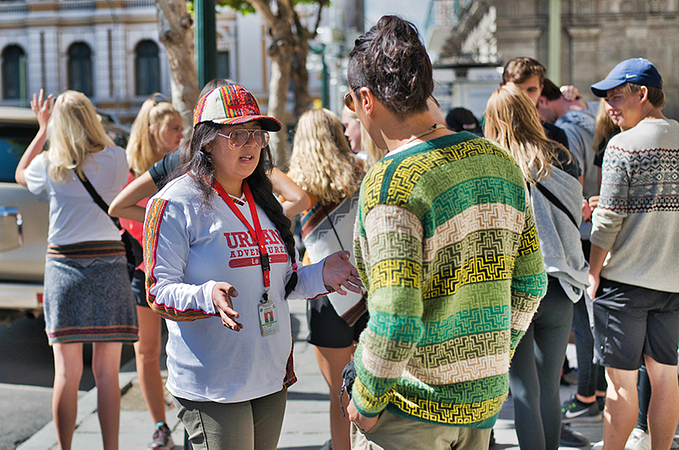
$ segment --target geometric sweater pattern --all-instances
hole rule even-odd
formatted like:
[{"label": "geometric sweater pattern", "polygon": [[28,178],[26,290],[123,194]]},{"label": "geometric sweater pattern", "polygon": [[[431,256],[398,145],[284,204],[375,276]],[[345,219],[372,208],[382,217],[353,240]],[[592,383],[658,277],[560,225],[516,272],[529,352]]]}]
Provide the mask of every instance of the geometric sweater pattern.
[{"label": "geometric sweater pattern", "polygon": [[679,247],[679,123],[671,119],[644,119],[634,127],[616,135],[609,141],[603,161],[600,196],[598,206],[592,214],[592,224],[591,243],[608,252],[610,256],[601,272],[602,277],[613,281],[665,292],[679,292],[679,279],[676,275]]},{"label": "geometric sweater pattern", "polygon": [[373,166],[362,183],[354,239],[357,267],[368,293],[369,324],[360,337],[354,359],[357,375],[352,393],[356,408],[367,417],[377,416],[382,410],[410,419],[447,425],[486,428],[492,427],[508,393],[508,371],[512,354],[546,291],[547,281],[532,212],[526,200],[525,184],[521,171],[508,153],[496,144],[465,132],[431,140],[391,153]]}]

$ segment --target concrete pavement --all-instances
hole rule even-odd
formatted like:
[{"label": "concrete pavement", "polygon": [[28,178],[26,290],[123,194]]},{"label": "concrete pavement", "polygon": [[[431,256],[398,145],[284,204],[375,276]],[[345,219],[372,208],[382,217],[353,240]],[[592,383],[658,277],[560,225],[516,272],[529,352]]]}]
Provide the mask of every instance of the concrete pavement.
[{"label": "concrete pavement", "polygon": [[[290,306],[295,334],[295,369],[299,381],[289,389],[287,408],[278,448],[282,450],[317,450],[330,438],[328,413],[329,407],[329,398],[327,386],[318,368],[311,346],[304,340],[307,334],[305,304],[301,301],[291,301]],[[145,449],[151,438],[153,424],[141,398],[136,373],[133,368],[123,367],[120,376],[120,383],[123,393],[120,433],[120,450],[136,450]],[[73,450],[93,450],[102,448],[100,430],[96,412],[96,401],[97,393],[96,388],[79,399],[77,424],[73,444]],[[496,445],[492,449],[519,448],[513,424],[514,413],[511,397],[505,404],[495,428]],[[50,422],[24,443],[18,446],[16,450],[49,450],[58,448],[54,422]],[[183,427],[175,415],[173,407],[169,405],[167,413],[168,424],[173,431],[173,438],[177,450],[183,449]],[[602,422],[590,424],[573,424],[572,428],[584,434],[594,443],[602,439]],[[575,391],[575,387],[561,387],[562,400],[569,398]],[[569,345],[569,361],[575,361],[573,345]]]}]

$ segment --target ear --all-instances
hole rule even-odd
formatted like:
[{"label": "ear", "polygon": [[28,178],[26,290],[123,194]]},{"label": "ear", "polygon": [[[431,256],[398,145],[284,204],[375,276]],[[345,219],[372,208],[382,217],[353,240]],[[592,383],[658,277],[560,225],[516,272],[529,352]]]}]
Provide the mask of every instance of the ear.
[{"label": "ear", "polygon": [[357,92],[358,99],[362,107],[366,113],[366,115],[370,116],[374,113],[375,109],[375,103],[377,100],[369,88],[365,87],[361,87]]},{"label": "ear", "polygon": [[152,140],[157,138],[156,133],[157,135],[157,125],[155,124],[153,124],[149,126],[149,134]]},{"label": "ear", "polygon": [[548,102],[547,98],[543,96],[539,96],[538,101],[537,107],[539,108],[543,108],[547,107],[549,103]]},{"label": "ear", "polygon": [[648,90],[647,86],[641,86],[641,88],[637,95],[639,95],[640,104],[641,103],[642,103],[647,100],[648,100]]}]

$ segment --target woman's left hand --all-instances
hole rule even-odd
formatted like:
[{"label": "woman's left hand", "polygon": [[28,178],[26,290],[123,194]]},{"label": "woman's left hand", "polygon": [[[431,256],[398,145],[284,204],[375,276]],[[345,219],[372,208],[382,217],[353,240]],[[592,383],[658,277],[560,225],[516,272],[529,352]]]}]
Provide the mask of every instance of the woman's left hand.
[{"label": "woman's left hand", "polygon": [[338,251],[325,258],[322,273],[324,283],[338,293],[345,296],[347,292],[344,289],[360,294],[362,292],[361,288],[363,285],[361,281],[357,270],[349,261],[350,253],[347,251]]}]

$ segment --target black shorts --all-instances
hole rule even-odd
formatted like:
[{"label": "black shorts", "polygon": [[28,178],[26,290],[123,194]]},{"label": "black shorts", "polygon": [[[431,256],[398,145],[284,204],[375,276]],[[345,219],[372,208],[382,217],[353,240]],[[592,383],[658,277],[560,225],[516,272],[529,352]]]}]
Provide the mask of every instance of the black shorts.
[{"label": "black shorts", "polygon": [[661,364],[677,365],[677,351],[679,343],[679,293],[664,292],[625,284],[602,278],[593,304],[595,327],[594,332],[595,362],[608,367],[625,370],[636,370],[641,366],[645,354]]},{"label": "black shorts", "polygon": [[150,308],[150,307],[146,299],[145,284],[145,274],[142,270],[136,269],[133,275],[131,282],[132,290],[134,294],[136,303],[139,306]]},{"label": "black shorts", "polygon": [[354,341],[358,341],[359,334],[367,327],[368,317],[367,311],[352,327],[348,325],[337,313],[326,295],[321,297],[307,302],[307,321],[309,332],[307,338],[307,342],[318,347],[339,348],[345,348],[353,345]]}]

